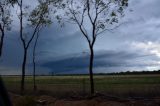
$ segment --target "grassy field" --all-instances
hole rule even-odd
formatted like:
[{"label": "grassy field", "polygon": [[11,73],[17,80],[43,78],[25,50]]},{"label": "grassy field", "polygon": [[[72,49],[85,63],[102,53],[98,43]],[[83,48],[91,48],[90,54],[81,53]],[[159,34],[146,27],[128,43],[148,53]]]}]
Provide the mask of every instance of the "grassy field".
[{"label": "grassy field", "polygon": [[[126,97],[153,97],[160,96],[160,75],[96,75],[94,76],[95,86],[95,91],[98,92],[105,94]],[[37,76],[36,79],[38,91],[38,93],[45,93],[56,96],[76,95],[89,93],[89,77],[87,76]],[[20,85],[20,76],[3,76],[3,79],[7,88],[9,91],[18,93],[20,90],[19,91]],[[31,76],[27,76],[25,80],[26,82],[26,92],[31,93],[33,93],[33,85],[32,78]]]}]

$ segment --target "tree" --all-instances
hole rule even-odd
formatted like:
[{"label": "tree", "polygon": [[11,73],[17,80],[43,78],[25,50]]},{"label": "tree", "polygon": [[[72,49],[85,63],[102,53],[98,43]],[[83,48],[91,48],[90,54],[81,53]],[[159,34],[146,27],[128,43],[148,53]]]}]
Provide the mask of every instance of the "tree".
[{"label": "tree", "polygon": [[64,15],[57,16],[57,18],[61,20],[63,19],[68,22],[75,24],[77,24],[82,34],[85,38],[88,43],[89,48],[90,52],[89,69],[90,80],[91,94],[94,94],[94,85],[93,74],[94,56],[94,46],[98,36],[102,35],[102,33],[106,31],[111,30],[119,26],[118,24],[118,20],[124,15],[124,11],[125,9],[128,5],[128,0],[62,0],[61,5],[60,3],[60,8],[64,10],[65,11]]},{"label": "tree", "polygon": [[35,63],[36,55],[36,51],[37,43],[39,38],[39,34],[40,28],[37,33],[36,39],[34,44],[33,51],[33,55],[32,53],[33,59],[32,58],[33,66],[33,90],[36,91],[37,90],[36,81],[36,61]]},{"label": "tree", "polygon": [[[23,56],[22,69],[21,86],[21,93],[23,96],[24,92],[25,86],[24,88],[25,83],[24,80],[25,80],[26,64],[28,52],[28,50],[30,46],[30,45],[34,38],[38,30],[42,23],[44,23],[46,20],[44,18],[45,13],[43,12],[46,12],[48,8],[46,8],[46,7],[41,10],[37,12],[34,9],[29,16],[28,14],[24,12],[28,10],[25,10],[29,8],[29,6],[24,6],[23,0],[16,0],[17,6],[19,7],[19,11],[20,11],[18,15],[19,19],[20,29],[19,33],[21,42],[22,42],[23,48]],[[31,31],[30,32],[28,28],[27,30],[27,25],[23,23],[25,22],[29,22],[28,27],[29,25],[30,30],[33,30]],[[38,0],[39,3],[43,3],[44,0]],[[26,28],[27,33],[25,33],[24,29],[24,25],[26,25],[25,28],[26,26],[25,30]],[[37,16],[35,15],[39,16],[38,18],[33,16]],[[33,27],[30,28],[30,26],[31,26]],[[41,9],[40,7],[39,9]]]},{"label": "tree", "polygon": [[11,26],[10,28],[11,21],[12,23],[11,17],[10,6],[11,6],[9,1],[7,0],[1,0],[0,3],[0,33],[1,31],[0,36],[0,57],[1,57],[3,49],[4,37],[7,30],[10,30]]},{"label": "tree", "polygon": [[36,61],[35,63],[36,55],[36,51],[37,43],[39,38],[39,34],[42,29],[48,25],[52,24],[51,23],[51,20],[49,16],[49,12],[50,10],[48,6],[49,6],[49,2],[47,1],[45,1],[39,0],[39,5],[32,11],[29,18],[30,23],[31,21],[30,26],[34,28],[35,27],[38,25],[38,28],[36,30],[36,36],[33,48],[33,52],[32,56],[33,56],[32,60],[33,64],[33,88],[35,91],[37,87],[36,86],[36,79],[35,81],[36,73]]}]

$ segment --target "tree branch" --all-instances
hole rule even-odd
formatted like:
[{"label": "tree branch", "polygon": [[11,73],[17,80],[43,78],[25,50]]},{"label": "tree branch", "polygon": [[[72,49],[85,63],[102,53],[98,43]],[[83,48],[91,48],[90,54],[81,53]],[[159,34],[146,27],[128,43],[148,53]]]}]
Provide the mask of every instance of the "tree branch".
[{"label": "tree branch", "polygon": [[107,28],[100,32],[95,35],[97,36],[101,34],[106,31],[108,31],[112,33],[114,32],[112,31],[116,29],[125,23],[122,23],[118,25],[113,28],[109,29],[107,29]]},{"label": "tree branch", "polygon": [[1,23],[0,22],[0,27],[1,33],[3,30]]},{"label": "tree branch", "polygon": [[79,28],[83,34],[86,38],[89,43],[90,43],[89,37],[87,36],[87,32],[86,31],[84,27],[83,29],[83,22],[85,10],[83,10],[83,12],[81,22],[79,22],[76,16],[74,11],[72,11],[73,9],[73,5],[71,1],[72,10],[69,6],[68,8],[70,12],[73,16],[75,22],[78,24]]},{"label": "tree branch", "polygon": [[91,16],[90,11],[90,7],[89,0],[87,0],[87,10],[88,16],[92,24],[94,24],[94,23]]},{"label": "tree branch", "polygon": [[28,48],[35,35],[40,24],[40,21],[39,21],[35,28],[33,33],[32,36],[28,42],[26,46],[26,48]]}]

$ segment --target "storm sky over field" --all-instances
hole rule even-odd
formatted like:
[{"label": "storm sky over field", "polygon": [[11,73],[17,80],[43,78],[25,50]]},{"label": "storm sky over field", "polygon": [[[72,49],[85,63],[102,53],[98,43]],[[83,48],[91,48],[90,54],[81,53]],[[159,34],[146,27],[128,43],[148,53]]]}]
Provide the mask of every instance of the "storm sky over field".
[{"label": "storm sky over field", "polygon": [[[113,31],[104,33],[98,38],[94,48],[95,50],[94,73],[102,73],[122,71],[133,70],[155,70],[160,68],[160,5],[160,0],[129,0],[129,6],[125,16],[121,21],[122,25]],[[47,74],[52,71],[56,73],[88,73],[89,52],[88,45],[85,39],[82,35],[77,26],[73,24],[66,23],[62,29],[59,24],[54,22],[50,27],[44,29],[41,34],[38,44],[36,55],[37,69],[37,73],[42,74]],[[12,31],[8,32],[5,38],[4,50],[2,58],[0,60],[0,74],[21,74],[22,52],[22,45],[19,37],[18,30],[19,24],[16,16],[14,16],[12,27]],[[32,73],[31,49],[28,56],[29,56],[27,62],[27,73]],[[16,11],[16,9],[12,12]]]}]

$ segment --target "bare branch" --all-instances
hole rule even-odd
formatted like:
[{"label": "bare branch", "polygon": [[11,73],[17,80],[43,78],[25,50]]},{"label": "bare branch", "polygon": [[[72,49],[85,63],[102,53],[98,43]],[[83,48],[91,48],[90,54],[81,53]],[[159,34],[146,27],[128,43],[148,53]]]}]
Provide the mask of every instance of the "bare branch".
[{"label": "bare branch", "polygon": [[40,24],[40,20],[39,22],[36,26],[32,35],[26,46],[26,48],[28,48],[35,35]]},{"label": "bare branch", "polygon": [[1,23],[0,22],[0,27],[1,33],[3,30]]},{"label": "bare branch", "polygon": [[91,16],[90,11],[90,5],[89,0],[87,0],[87,10],[88,16],[92,24],[94,24],[94,23]]},{"label": "bare branch", "polygon": [[[81,22],[79,22],[74,12],[72,10],[74,9],[69,8],[69,10],[73,16],[75,21],[79,27],[79,28],[83,34],[86,38],[89,43],[90,43],[90,40],[86,32],[88,32],[84,29],[86,28],[83,28],[83,20],[84,16],[83,18],[85,10],[84,12],[83,10],[82,18]],[[72,4],[71,3],[71,5],[72,5]],[[73,7],[72,6],[72,8],[73,8]]]},{"label": "bare branch", "polygon": [[23,5],[17,0],[16,1],[18,5],[19,6]]}]

